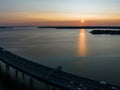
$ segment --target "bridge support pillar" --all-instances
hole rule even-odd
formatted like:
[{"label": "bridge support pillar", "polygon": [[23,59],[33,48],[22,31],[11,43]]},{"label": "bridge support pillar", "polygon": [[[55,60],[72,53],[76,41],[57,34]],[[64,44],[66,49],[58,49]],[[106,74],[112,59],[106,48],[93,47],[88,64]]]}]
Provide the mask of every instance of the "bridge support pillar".
[{"label": "bridge support pillar", "polygon": [[22,73],[22,79],[25,84],[25,76],[23,72]]},{"label": "bridge support pillar", "polygon": [[25,86],[25,75],[22,71],[22,77],[24,88]]},{"label": "bridge support pillar", "polygon": [[56,88],[57,87],[53,86],[53,90],[56,90]]},{"label": "bridge support pillar", "polygon": [[2,71],[2,67],[0,62],[0,73]]},{"label": "bridge support pillar", "polygon": [[30,84],[31,90],[35,89],[34,88],[33,78],[31,76],[30,79]]},{"label": "bridge support pillar", "polygon": [[15,69],[15,77],[17,81],[18,79],[18,71],[19,70]]},{"label": "bridge support pillar", "polygon": [[50,84],[46,84],[46,90],[50,90],[49,85]]},{"label": "bridge support pillar", "polygon": [[6,64],[6,72],[9,79],[10,76],[10,69],[8,64]]}]

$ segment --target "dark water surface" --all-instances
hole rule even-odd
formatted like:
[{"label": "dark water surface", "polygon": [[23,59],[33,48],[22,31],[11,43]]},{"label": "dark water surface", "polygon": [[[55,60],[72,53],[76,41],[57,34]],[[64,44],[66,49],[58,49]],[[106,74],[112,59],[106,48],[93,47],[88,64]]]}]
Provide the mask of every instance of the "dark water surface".
[{"label": "dark water surface", "polygon": [[88,32],[92,30],[93,29],[45,29],[41,29],[34,27],[30,28],[24,27],[25,28],[20,27],[22,28],[8,28],[0,29],[0,46],[18,55],[38,63],[43,64],[50,67],[55,68],[60,65],[63,66],[63,70],[74,74],[92,79],[97,80],[103,80],[113,84],[119,85],[120,87],[120,35],[93,35]]}]

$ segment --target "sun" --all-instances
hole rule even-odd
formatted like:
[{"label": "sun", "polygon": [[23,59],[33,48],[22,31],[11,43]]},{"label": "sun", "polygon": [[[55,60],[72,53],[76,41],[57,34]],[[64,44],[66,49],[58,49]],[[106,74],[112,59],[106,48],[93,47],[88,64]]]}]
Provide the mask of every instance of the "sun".
[{"label": "sun", "polygon": [[86,21],[83,19],[81,19],[81,23],[84,23]]},{"label": "sun", "polygon": [[83,16],[81,19],[81,23],[84,23],[85,21]]}]

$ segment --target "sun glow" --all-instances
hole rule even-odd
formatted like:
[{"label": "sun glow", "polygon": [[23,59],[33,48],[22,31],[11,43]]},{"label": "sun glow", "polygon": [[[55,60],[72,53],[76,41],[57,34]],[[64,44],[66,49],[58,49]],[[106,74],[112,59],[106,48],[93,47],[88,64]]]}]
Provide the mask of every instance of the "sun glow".
[{"label": "sun glow", "polygon": [[86,21],[83,19],[80,21],[83,23]]},{"label": "sun glow", "polygon": [[81,19],[81,23],[84,23],[85,21],[83,16]]}]

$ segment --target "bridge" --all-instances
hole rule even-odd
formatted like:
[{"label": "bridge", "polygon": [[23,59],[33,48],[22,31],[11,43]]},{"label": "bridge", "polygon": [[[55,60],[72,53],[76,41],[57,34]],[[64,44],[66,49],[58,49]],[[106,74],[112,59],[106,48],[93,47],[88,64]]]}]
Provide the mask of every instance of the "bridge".
[{"label": "bridge", "polygon": [[10,67],[14,68],[16,73],[16,78],[18,74],[18,71],[22,72],[22,74],[23,80],[25,74],[30,76],[31,80],[30,80],[32,84],[33,82],[33,78],[43,82],[46,83],[47,83],[58,88],[61,88],[63,90],[120,90],[120,87],[118,86],[113,85],[105,82],[103,81],[97,81],[82,77],[68,73],[63,71],[61,66],[60,66],[56,69],[45,66],[31,61],[23,58],[12,53],[7,50],[4,50],[6,49],[0,47],[0,60],[6,64],[6,69],[8,74],[9,73]]}]

